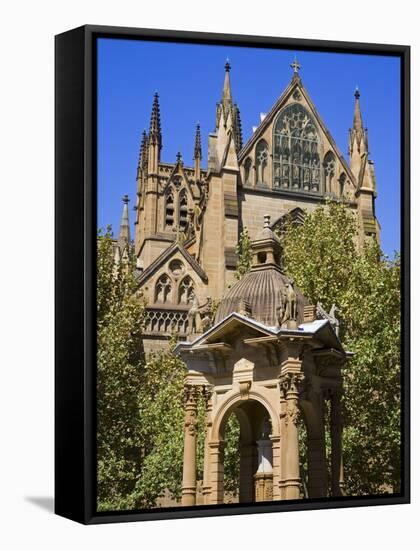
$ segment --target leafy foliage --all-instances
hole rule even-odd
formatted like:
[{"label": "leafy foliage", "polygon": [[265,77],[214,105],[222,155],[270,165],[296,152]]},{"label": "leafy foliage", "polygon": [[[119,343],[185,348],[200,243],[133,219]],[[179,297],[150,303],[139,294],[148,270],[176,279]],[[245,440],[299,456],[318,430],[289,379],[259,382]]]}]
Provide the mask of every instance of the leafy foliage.
[{"label": "leafy foliage", "polygon": [[252,262],[251,244],[251,240],[246,226],[241,233],[235,251],[238,257],[236,267],[235,273],[235,277],[239,280],[250,270]]},{"label": "leafy foliage", "polygon": [[142,347],[141,334],[144,316],[144,305],[140,296],[135,296],[132,263],[130,256],[128,264],[115,265],[113,258],[113,245],[110,227],[105,234],[98,237],[97,267],[97,472],[98,510],[125,509],[133,506],[132,492],[140,472],[140,464],[141,437],[138,420],[138,391],[141,379]]},{"label": "leafy foliage", "polygon": [[384,257],[377,243],[366,244],[360,252],[356,246],[357,228],[355,218],[344,203],[329,201],[325,207],[320,206],[307,216],[302,226],[288,226],[283,238],[283,260],[288,274],[294,278],[301,291],[314,303],[321,302],[327,311],[336,303],[340,319],[340,336],[346,349],[354,352],[355,356],[347,365],[344,372],[345,397],[344,402],[345,424],[343,438],[343,449],[347,495],[376,494],[399,489],[400,475],[400,259],[398,255],[391,261]]},{"label": "leafy foliage", "polygon": [[[172,352],[177,338],[172,338],[168,350],[156,353],[144,359],[142,343],[142,334],[145,312],[145,304],[141,294],[137,294],[134,276],[134,258],[130,255],[128,262],[117,265],[114,261],[112,234],[110,226],[105,233],[98,235],[97,271],[97,507],[99,511],[121,510],[154,507],[160,497],[167,493],[173,498],[180,499],[182,480],[184,414],[182,396],[186,365]],[[238,484],[238,458],[237,451],[238,427],[232,419],[226,432],[226,488],[233,493]],[[197,479],[202,480],[203,472],[205,412],[204,401],[198,403]]]}]

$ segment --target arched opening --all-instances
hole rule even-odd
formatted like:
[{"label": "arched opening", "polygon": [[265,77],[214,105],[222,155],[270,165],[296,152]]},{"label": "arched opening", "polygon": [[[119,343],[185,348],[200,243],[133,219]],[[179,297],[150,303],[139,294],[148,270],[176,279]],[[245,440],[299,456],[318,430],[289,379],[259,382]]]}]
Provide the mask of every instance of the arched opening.
[{"label": "arched opening", "polygon": [[252,161],[250,157],[249,157],[245,160],[244,167],[244,181],[245,185],[251,185],[251,173]]},{"label": "arched opening", "polygon": [[345,187],[346,177],[344,172],[342,172],[339,178],[339,187],[340,197],[343,197],[345,192]]},{"label": "arched opening", "polygon": [[174,223],[174,197],[172,191],[171,191],[167,194],[166,198],[165,211],[165,228],[169,228],[173,227]]},{"label": "arched opening", "polygon": [[223,450],[220,454],[219,470],[223,473],[223,478],[220,482],[220,486],[223,486],[223,496],[219,495],[220,501],[225,503],[238,502],[254,502],[271,501],[273,497],[273,454],[271,438],[272,428],[269,412],[260,402],[252,399],[242,400],[231,407],[225,414],[220,426],[220,439],[223,443]]},{"label": "arched opening", "polygon": [[336,166],[334,154],[330,150],[325,156],[323,165],[324,169],[324,187],[326,193],[333,193],[333,187],[332,183],[335,175],[335,170]]},{"label": "arched opening", "polygon": [[165,303],[171,301],[171,294],[172,288],[171,281],[168,275],[162,274],[159,278],[156,284],[155,291],[155,302],[160,303]]},{"label": "arched opening", "polygon": [[179,226],[181,230],[185,230],[187,226],[188,222],[188,207],[187,194],[185,189],[184,189],[180,192],[179,199]]},{"label": "arched opening", "polygon": [[191,277],[187,276],[179,283],[178,300],[178,304],[188,305],[193,299],[195,295],[194,288],[194,284]]},{"label": "arched opening", "polygon": [[256,175],[257,179],[256,180],[257,184],[261,184],[266,183],[266,174],[268,162],[268,148],[267,144],[263,139],[256,145],[256,163],[255,161],[256,169]]}]

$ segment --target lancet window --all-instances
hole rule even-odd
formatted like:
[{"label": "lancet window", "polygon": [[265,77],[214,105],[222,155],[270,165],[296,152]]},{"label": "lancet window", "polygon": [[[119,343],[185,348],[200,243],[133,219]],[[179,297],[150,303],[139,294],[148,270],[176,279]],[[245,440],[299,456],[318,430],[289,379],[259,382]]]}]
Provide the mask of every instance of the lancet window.
[{"label": "lancet window", "polygon": [[181,230],[185,230],[188,223],[188,208],[187,195],[185,189],[180,192],[179,199],[179,225]]},{"label": "lancet window", "polygon": [[162,274],[158,280],[156,284],[155,291],[155,302],[166,303],[171,301],[172,291],[172,286],[171,281],[168,275]]},{"label": "lancet window", "polygon": [[267,144],[263,139],[257,144],[256,151],[256,166],[257,184],[267,183],[266,182],[268,159],[268,148]]},{"label": "lancet window", "polygon": [[335,174],[335,170],[336,166],[334,154],[330,150],[326,155],[324,159],[324,178],[325,192],[330,193],[333,191],[332,186],[332,182]]},{"label": "lancet window", "polygon": [[168,227],[172,227],[174,224],[174,197],[171,190],[171,192],[166,196],[165,219],[165,225]]},{"label": "lancet window", "polygon": [[179,283],[179,293],[178,302],[179,304],[188,305],[193,299],[195,294],[194,289],[194,284],[192,280],[188,275]]}]

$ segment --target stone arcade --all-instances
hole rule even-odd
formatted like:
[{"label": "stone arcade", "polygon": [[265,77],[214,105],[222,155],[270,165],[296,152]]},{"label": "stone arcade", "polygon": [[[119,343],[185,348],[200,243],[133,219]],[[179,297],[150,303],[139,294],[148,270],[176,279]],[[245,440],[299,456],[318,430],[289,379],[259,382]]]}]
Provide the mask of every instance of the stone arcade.
[{"label": "stone arcade", "polygon": [[[192,341],[179,343],[176,349],[189,368],[185,381],[185,419],[182,505],[196,505],[197,398],[204,395],[206,406],[206,425],[203,492],[204,504],[221,504],[224,500],[223,465],[223,440],[226,421],[231,413],[236,414],[240,425],[240,479],[239,502],[250,502],[301,498],[301,486],[299,452],[299,418],[302,414],[305,427],[308,463],[308,497],[338,496],[342,494],[343,474],[341,447],[341,424],[342,366],[351,354],[345,352],[329,319],[317,319],[316,307],[310,304],[279,268],[280,241],[270,228],[270,219],[266,215],[264,227],[252,243],[253,266],[250,272],[228,290],[218,307],[214,326]],[[325,440],[326,425],[331,432],[331,484],[328,488]],[[330,399],[330,408],[324,405]]]}]

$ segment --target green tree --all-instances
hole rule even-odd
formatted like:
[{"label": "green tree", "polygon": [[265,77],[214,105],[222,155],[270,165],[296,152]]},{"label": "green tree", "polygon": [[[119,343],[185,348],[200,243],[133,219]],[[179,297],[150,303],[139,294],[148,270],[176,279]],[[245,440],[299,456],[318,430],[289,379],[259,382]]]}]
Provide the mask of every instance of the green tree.
[{"label": "green tree", "polygon": [[144,305],[140,296],[135,294],[135,283],[133,275],[133,260],[131,256],[126,264],[115,265],[113,257],[113,245],[110,227],[105,234],[98,234],[97,263],[97,490],[98,495],[97,506],[100,511],[132,508],[134,504],[133,491],[141,469],[140,453],[141,445],[138,417],[138,394],[141,377],[142,355],[142,344],[141,337],[144,315]]},{"label": "green tree", "polygon": [[356,353],[344,370],[345,395],[344,400],[345,424],[343,438],[343,450],[347,493],[351,495],[374,494],[399,490],[400,475],[400,260],[398,255],[391,261],[384,257],[377,243],[366,244],[362,251],[356,248],[357,225],[353,214],[344,203],[328,201],[326,206],[321,206],[306,216],[303,226],[288,226],[283,236],[283,260],[287,273],[294,278],[301,291],[314,303],[321,302],[327,311],[334,304],[338,307],[340,322],[340,336],[346,349]]},{"label": "green tree", "polygon": [[238,243],[236,246],[235,251],[237,255],[237,261],[235,273],[235,277],[239,280],[250,270],[252,263],[251,242],[247,227],[245,227],[241,233],[239,239]]}]

